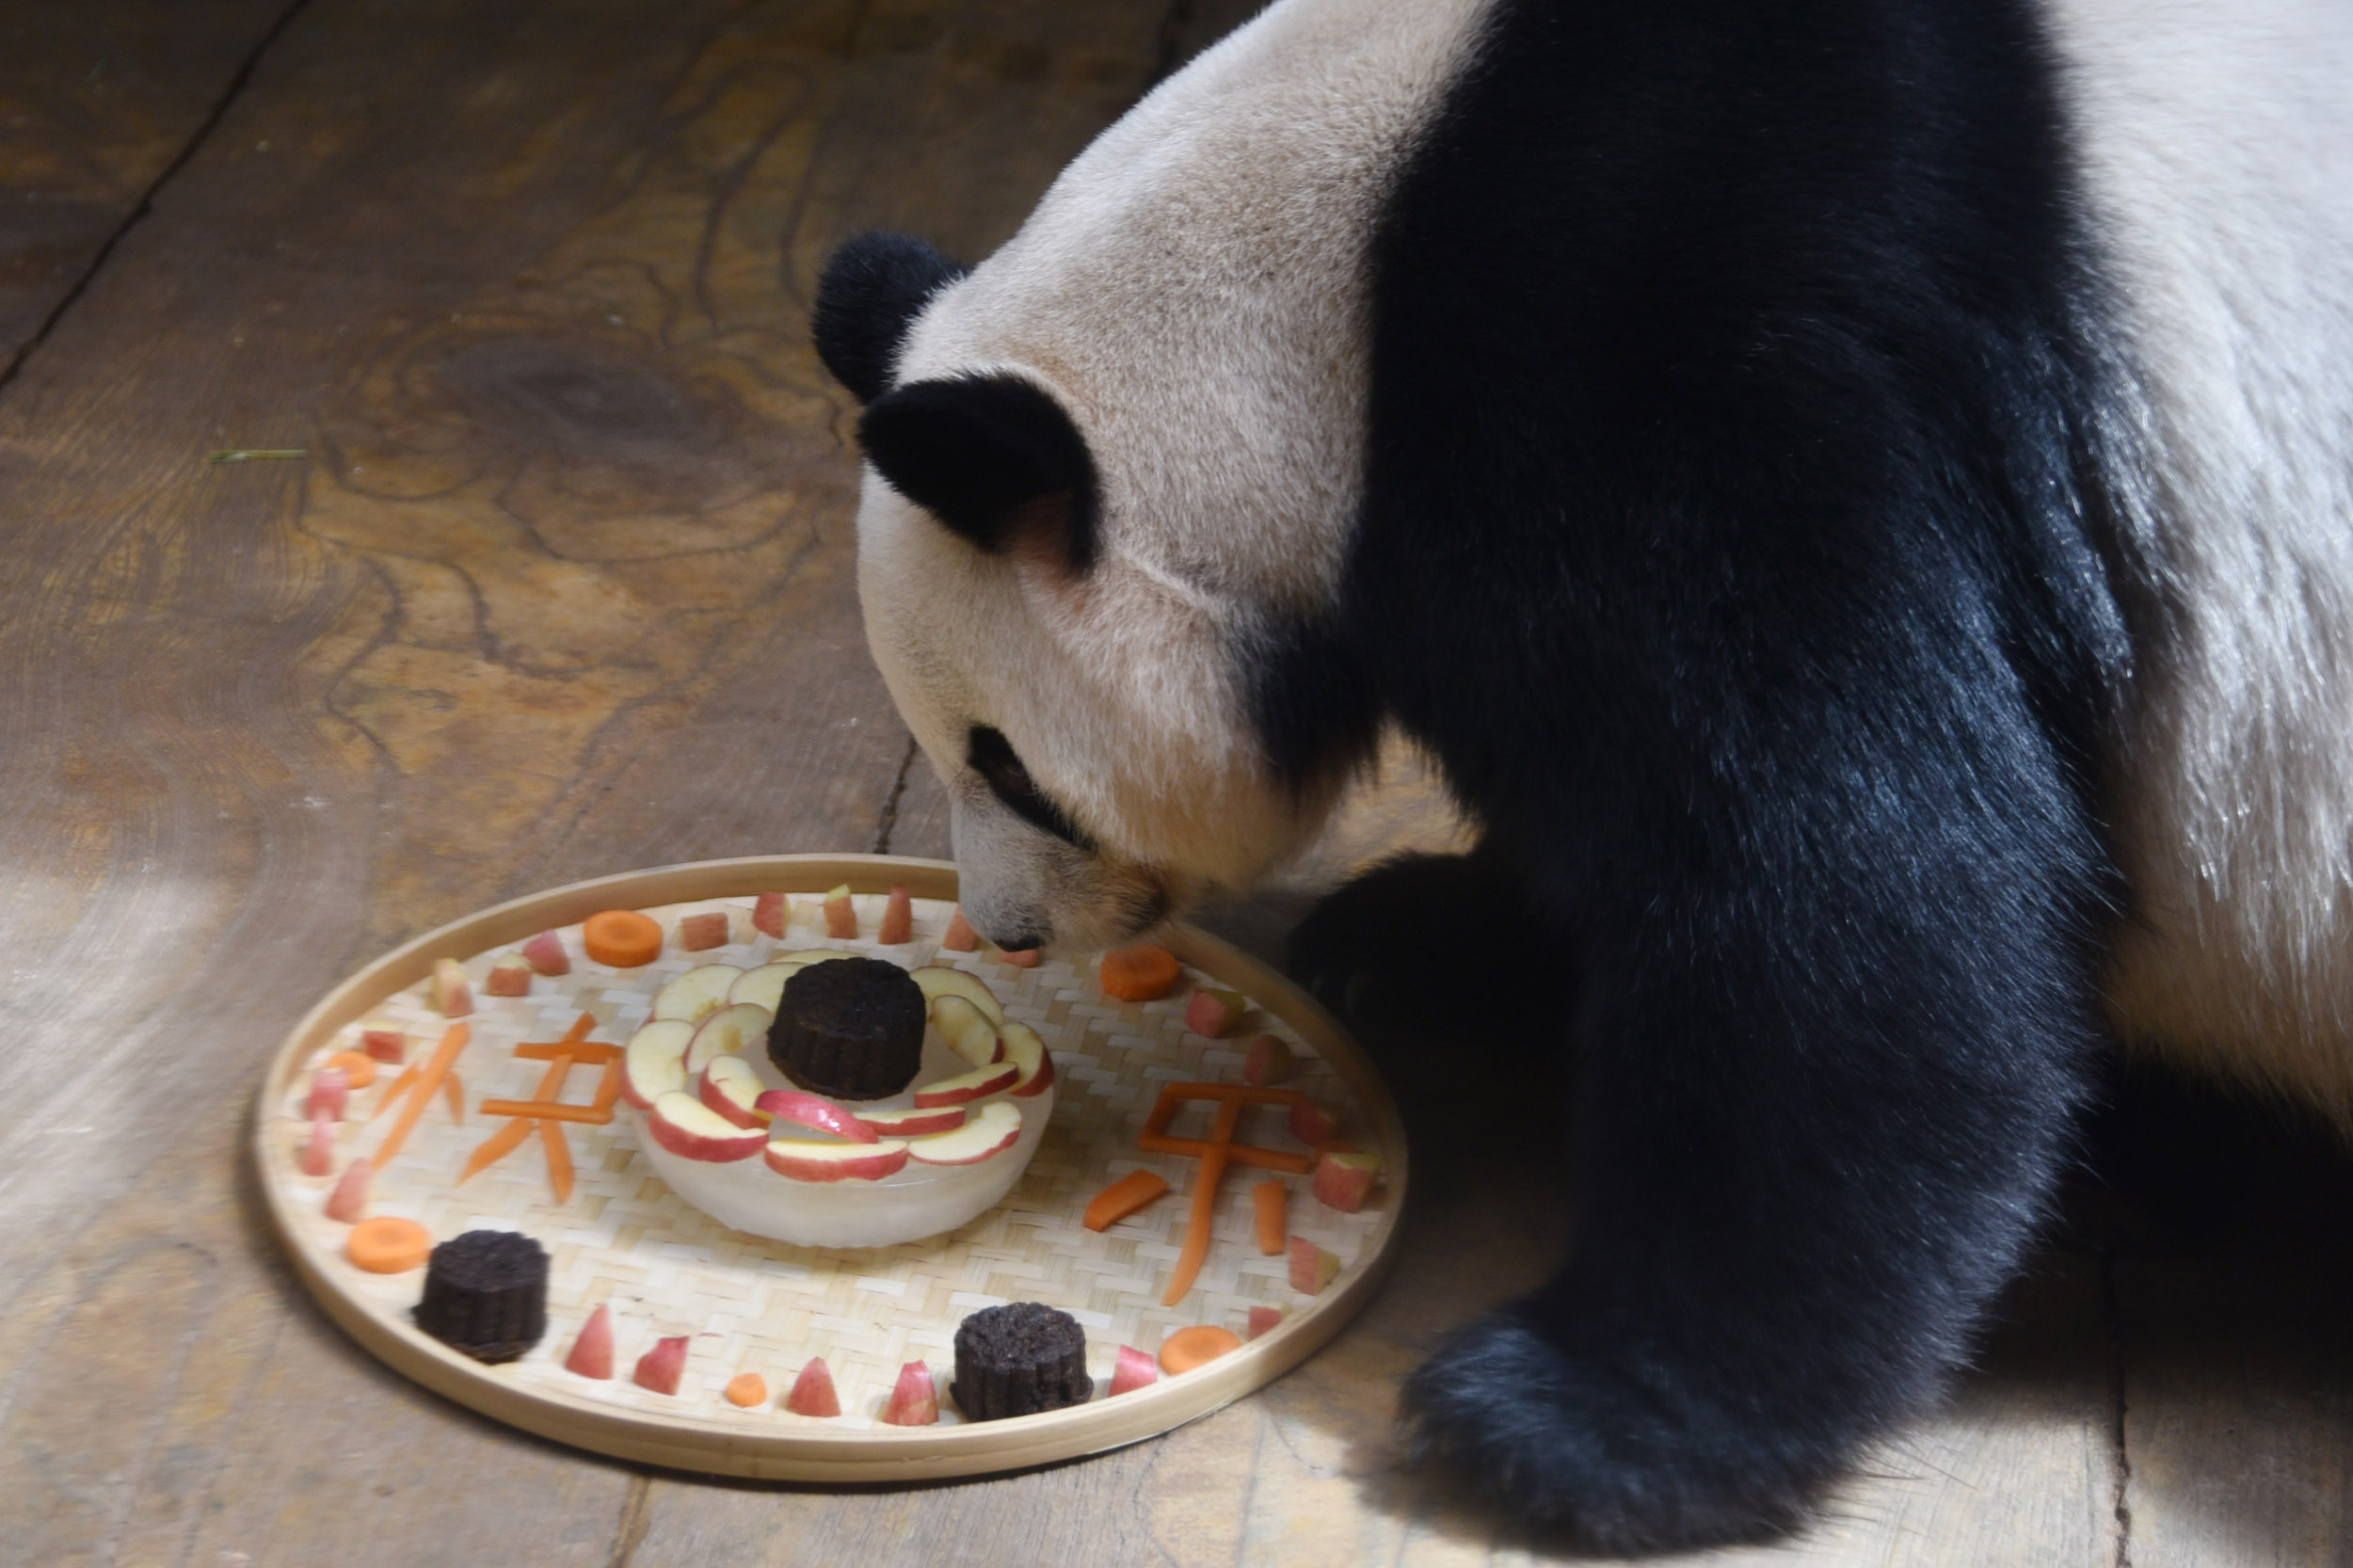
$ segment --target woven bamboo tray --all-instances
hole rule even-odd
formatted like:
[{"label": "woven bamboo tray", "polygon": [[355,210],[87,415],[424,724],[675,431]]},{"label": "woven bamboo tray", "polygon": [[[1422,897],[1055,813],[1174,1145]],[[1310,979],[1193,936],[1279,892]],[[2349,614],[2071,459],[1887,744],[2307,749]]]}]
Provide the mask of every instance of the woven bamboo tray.
[{"label": "woven bamboo tray", "polygon": [[[807,1481],[907,1481],[1013,1469],[1117,1448],[1193,1420],[1271,1381],[1321,1347],[1364,1304],[1388,1265],[1408,1173],[1396,1107],[1358,1048],[1321,1009],[1282,977],[1212,936],[1183,927],[1160,938],[1192,971],[1164,1000],[1132,1005],[1102,995],[1089,957],[1021,970],[984,953],[937,952],[957,886],[952,864],[879,856],[777,856],[672,866],[575,884],[495,906],[419,937],[348,978],[301,1020],[274,1056],[259,1094],[253,1146],[270,1217],[306,1285],[336,1321],[392,1368],[464,1405],[536,1434],[629,1460],[718,1474]],[[1033,1160],[1004,1203],[953,1233],[889,1248],[803,1249],[726,1229],[670,1193],[637,1147],[627,1119],[568,1128],[579,1186],[559,1209],[536,1139],[460,1187],[467,1154],[504,1123],[474,1111],[484,1097],[529,1098],[545,1064],[513,1058],[516,1042],[553,1040],[581,1010],[597,1015],[596,1041],[625,1043],[664,981],[700,962],[757,965],[771,952],[824,947],[968,968],[1048,1042],[1058,1072],[1054,1114]],[[423,1273],[374,1276],[352,1268],[321,1205],[334,1179],[299,1174],[300,1102],[314,1064],[368,1027],[404,1027],[419,1062],[445,1026],[422,999],[422,984],[440,957],[461,959],[475,981],[472,1040],[457,1064],[470,1113],[462,1127],[436,1104],[374,1183],[371,1212],[418,1219],[440,1240],[478,1226],[526,1231],[552,1253],[548,1336],[520,1362],[485,1367],[418,1332],[409,1320]],[[1243,1042],[1262,1031],[1279,1033],[1299,1056],[1292,1087],[1340,1112],[1345,1135],[1384,1159],[1384,1176],[1363,1212],[1344,1215],[1316,1203],[1305,1176],[1289,1176],[1289,1229],[1339,1255],[1341,1275],[1312,1299],[1290,1289],[1286,1258],[1258,1253],[1249,1190],[1269,1173],[1235,1167],[1222,1182],[1212,1248],[1194,1288],[1173,1308],[1160,1305],[1182,1239],[1198,1161],[1139,1151],[1134,1136],[1166,1081],[1239,1080]],[[955,1325],[970,1311],[1006,1300],[1038,1300],[1072,1312],[1085,1328],[1096,1398],[1087,1404],[1010,1420],[963,1422],[949,1397]],[[571,976],[536,979],[529,999],[488,999],[480,983],[490,958],[536,934],[615,906],[646,909],[670,927],[683,912],[730,910],[735,941],[712,952],[665,952],[644,969],[610,970],[576,958]],[[1201,1368],[1112,1399],[1105,1396],[1118,1346],[1151,1352],[1176,1328],[1211,1322],[1243,1334],[1250,1305],[1289,1307],[1280,1326]],[[1100,1234],[1079,1223],[1088,1198],[1137,1166],[1159,1171],[1174,1191]],[[876,1420],[902,1362],[927,1361],[940,1388],[940,1425],[900,1429]],[[600,1302],[611,1304],[618,1333],[616,1380],[592,1383],[562,1369],[572,1338]],[[1202,978],[1244,993],[1253,1007],[1239,1031],[1213,1042],[1183,1028],[1184,1000]],[[695,1335],[686,1380],[674,1397],[634,1386],[628,1370],[659,1335]],[[783,1412],[779,1398],[810,1355],[828,1360],[845,1414],[823,1420]],[[374,1153],[392,1117],[367,1118],[397,1070],[354,1096],[335,1163]],[[871,940],[887,888],[897,882],[916,896],[916,940],[888,949]],[[825,940],[813,897],[845,881],[858,896],[861,939]],[[780,942],[749,930],[754,894],[793,893],[792,923]],[[1257,1108],[1241,1123],[1238,1141],[1290,1149],[1279,1109]],[[739,1410],[720,1395],[730,1376],[760,1371],[771,1389],[763,1406]],[[584,1102],[596,1073],[582,1068],[563,1097]],[[1198,1137],[1199,1111],[1171,1130]]]}]

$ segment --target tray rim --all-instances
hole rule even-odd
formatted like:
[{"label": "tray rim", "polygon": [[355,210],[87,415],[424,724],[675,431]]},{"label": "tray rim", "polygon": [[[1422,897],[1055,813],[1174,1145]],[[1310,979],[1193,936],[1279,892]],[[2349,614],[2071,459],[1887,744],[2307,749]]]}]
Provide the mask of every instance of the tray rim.
[{"label": "tray rim", "polygon": [[1383,1080],[1353,1039],[1311,997],[1272,968],[1224,940],[1186,924],[1167,926],[1154,937],[1190,966],[1241,989],[1312,1044],[1371,1117],[1389,1196],[1358,1268],[1336,1289],[1290,1314],[1279,1327],[1205,1368],[1128,1394],[1019,1419],[921,1429],[824,1432],[796,1427],[750,1433],[738,1422],[623,1409],[519,1385],[409,1327],[383,1322],[340,1288],[297,1225],[297,1214],[274,1174],[275,1112],[301,1062],[338,1030],[428,973],[439,957],[463,958],[610,907],[639,907],[776,891],[809,895],[846,882],[854,892],[881,893],[903,882],[914,897],[954,902],[958,877],[952,862],[872,854],[783,854],[680,863],[590,878],[505,901],[427,931],[353,971],[302,1016],[273,1053],[255,1099],[250,1147],[269,1223],[305,1288],[337,1324],[385,1365],[454,1401],[534,1434],[616,1458],[684,1470],[761,1480],[827,1482],[911,1482],[1017,1469],[1125,1447],[1202,1417],[1280,1376],[1328,1342],[1366,1304],[1391,1267],[1410,1176],[1401,1117]]}]

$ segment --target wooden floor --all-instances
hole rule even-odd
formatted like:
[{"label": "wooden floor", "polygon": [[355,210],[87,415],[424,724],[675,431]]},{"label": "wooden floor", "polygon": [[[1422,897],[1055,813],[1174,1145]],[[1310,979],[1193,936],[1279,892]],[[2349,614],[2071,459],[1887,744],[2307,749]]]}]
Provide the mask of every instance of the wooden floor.
[{"label": "wooden floor", "polygon": [[[1515,1146],[1444,1148],[1431,1160],[1393,1284],[1337,1345],[1260,1396],[1155,1443],[1037,1473],[895,1494],[730,1485],[609,1463],[507,1432],[383,1372],[311,1308],[264,1239],[241,1150],[255,1073],[293,1018],[336,977],[402,937],[494,900],[571,878],[704,856],[842,848],[945,854],[943,810],[864,655],[852,588],[850,408],[814,362],[804,330],[812,277],[829,245],[864,226],[895,225],[975,256],[1004,239],[1062,162],[1237,8],[1176,0],[82,0],[0,8],[0,1564],[68,1564],[1470,1563],[1546,1556],[1395,1459],[1386,1430],[1397,1378],[1451,1325],[1539,1277],[1559,1240],[1560,1182]],[[1727,1562],[2223,1565],[2353,1561],[2353,1231],[2313,1224],[2190,1251],[2093,1218],[2044,1251],[1955,1399],[1870,1462],[1813,1535]],[[1421,824],[1412,782],[1365,808],[1329,866]],[[1288,906],[1274,900],[1225,917],[1263,939]],[[300,455],[213,463],[229,448]]]}]

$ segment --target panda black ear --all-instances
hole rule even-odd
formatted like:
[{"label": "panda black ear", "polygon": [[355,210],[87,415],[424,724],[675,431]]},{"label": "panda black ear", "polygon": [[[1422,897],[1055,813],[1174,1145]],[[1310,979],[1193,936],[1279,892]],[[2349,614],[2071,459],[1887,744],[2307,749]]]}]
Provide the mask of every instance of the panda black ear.
[{"label": "panda black ear", "polygon": [[968,272],[923,241],[885,232],[867,232],[841,244],[828,260],[820,279],[810,324],[819,357],[830,372],[865,405],[888,389],[907,328],[934,294]]},{"label": "panda black ear", "polygon": [[913,382],[874,401],[861,420],[860,433],[867,457],[892,487],[987,553],[1012,552],[1074,573],[1084,573],[1096,559],[1097,503],[1096,472],[1083,439],[1064,408],[1039,386],[1016,375],[997,374]]}]

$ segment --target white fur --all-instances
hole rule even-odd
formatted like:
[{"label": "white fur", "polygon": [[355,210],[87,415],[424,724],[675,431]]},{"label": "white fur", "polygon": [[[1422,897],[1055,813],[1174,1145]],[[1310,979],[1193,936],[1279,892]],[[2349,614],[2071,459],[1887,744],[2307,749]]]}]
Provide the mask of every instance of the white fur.
[{"label": "white fur", "polygon": [[[980,555],[869,474],[859,516],[861,591],[872,646],[899,707],[951,789],[955,840],[976,923],[1004,934],[1047,927],[1060,942],[1116,939],[1115,897],[1149,883],[1179,904],[1210,885],[1245,886],[1292,851],[1329,809],[1329,791],[1298,800],[1270,779],[1234,682],[1234,631],[1271,610],[1299,611],[1329,602],[1356,506],[1368,361],[1367,244],[1388,174],[1458,66],[1487,0],[1288,0],[1225,40],[1111,128],[1066,170],[1011,243],[931,303],[911,331],[897,372],[902,382],[973,370],[1016,372],[1048,389],[1074,418],[1100,470],[1104,557],[1077,586],[1011,557]],[[1040,785],[1100,843],[1099,874],[1001,808],[963,763],[968,727],[1000,727]]]},{"label": "white fur", "polygon": [[2057,0],[2051,20],[2070,70],[2067,89],[2109,265],[2121,284],[2127,343],[2146,379],[2155,537],[2145,541],[2159,600],[2136,680],[2130,735],[2110,774],[2133,913],[2113,970],[2112,1013],[2125,1036],[2320,1104],[2353,1130],[2353,5],[2327,0]]}]

